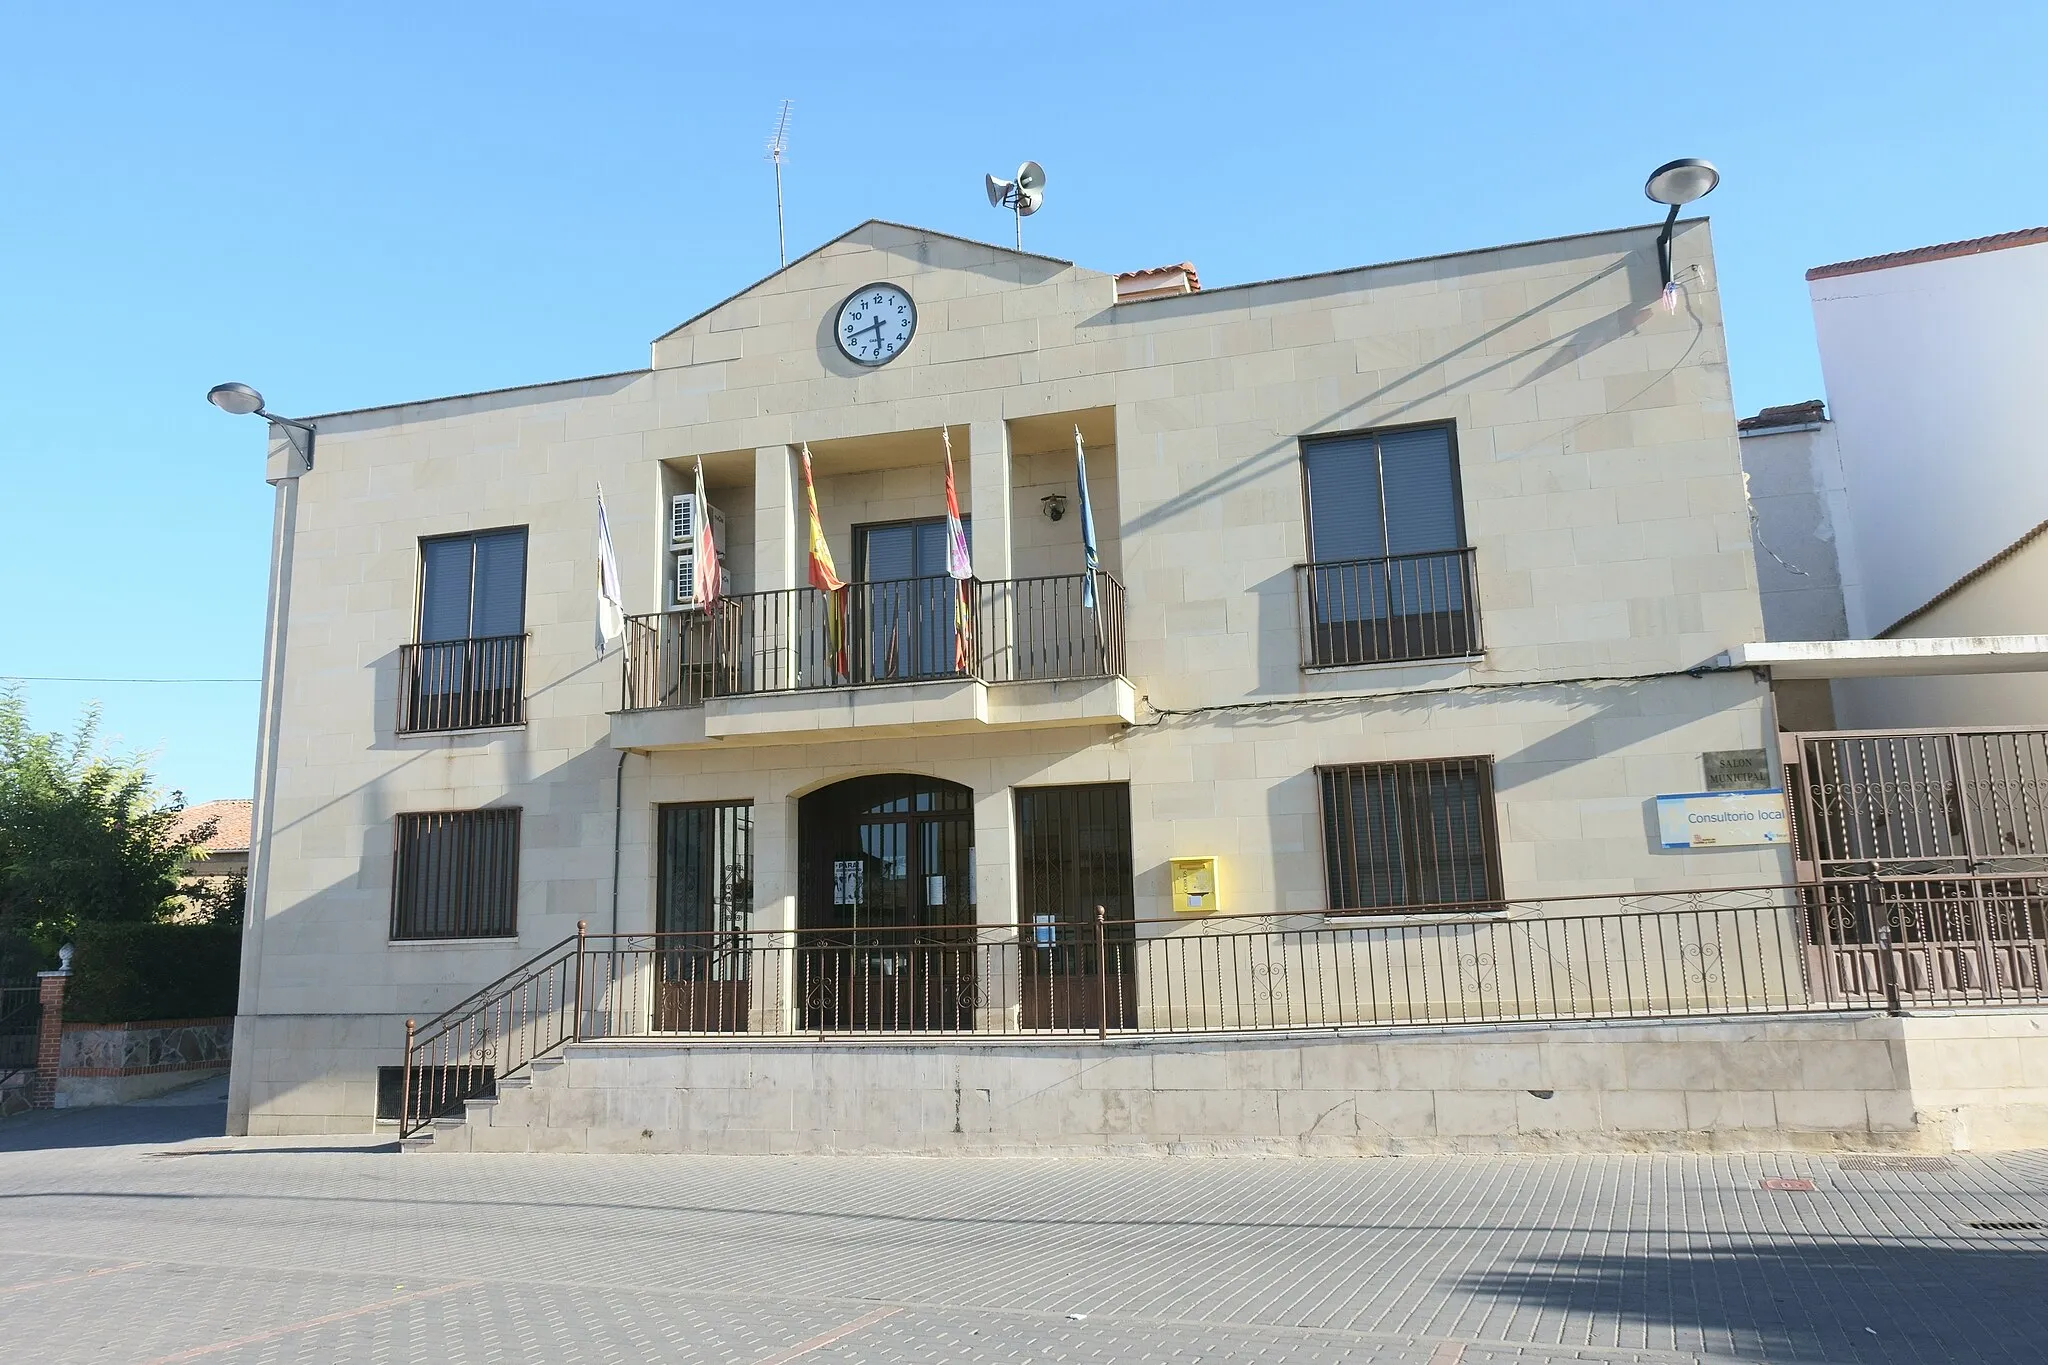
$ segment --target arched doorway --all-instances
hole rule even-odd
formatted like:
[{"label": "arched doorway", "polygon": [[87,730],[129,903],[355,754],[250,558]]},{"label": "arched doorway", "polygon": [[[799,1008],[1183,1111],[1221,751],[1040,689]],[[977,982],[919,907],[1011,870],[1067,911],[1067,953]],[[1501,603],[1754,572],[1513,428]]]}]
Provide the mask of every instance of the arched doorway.
[{"label": "arched doorway", "polygon": [[941,779],[904,773],[852,778],[804,796],[799,803],[799,993],[805,1030],[965,1028],[972,1020],[974,971],[973,790]]}]

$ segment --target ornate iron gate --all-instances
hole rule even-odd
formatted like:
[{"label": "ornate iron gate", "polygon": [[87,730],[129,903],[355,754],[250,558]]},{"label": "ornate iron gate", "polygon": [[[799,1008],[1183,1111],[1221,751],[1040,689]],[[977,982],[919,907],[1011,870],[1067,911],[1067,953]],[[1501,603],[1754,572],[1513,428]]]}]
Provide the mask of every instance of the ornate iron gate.
[{"label": "ornate iron gate", "polygon": [[1796,875],[1806,885],[1808,958],[1816,983],[1832,995],[1928,999],[1954,995],[2038,995],[2048,974],[2048,730],[1951,730],[1923,732],[1837,732],[1786,736],[1787,787],[1791,795]]}]

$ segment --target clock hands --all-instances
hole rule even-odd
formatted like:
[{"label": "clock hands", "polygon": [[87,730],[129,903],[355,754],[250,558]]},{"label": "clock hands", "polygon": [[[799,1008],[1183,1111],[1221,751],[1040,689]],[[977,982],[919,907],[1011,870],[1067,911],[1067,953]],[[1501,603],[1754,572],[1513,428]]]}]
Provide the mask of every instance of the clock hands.
[{"label": "clock hands", "polygon": [[882,342],[883,321],[878,316],[869,328],[860,329],[864,332],[871,331],[875,334],[874,344],[878,355],[880,351]]}]

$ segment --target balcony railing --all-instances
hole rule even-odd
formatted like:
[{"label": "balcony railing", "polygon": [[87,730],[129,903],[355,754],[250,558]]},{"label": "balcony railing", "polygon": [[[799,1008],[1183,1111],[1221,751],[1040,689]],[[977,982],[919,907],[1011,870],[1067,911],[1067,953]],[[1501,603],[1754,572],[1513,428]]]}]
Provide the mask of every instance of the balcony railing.
[{"label": "balcony railing", "polygon": [[1310,563],[1295,566],[1303,667],[1322,667],[1461,657],[1479,653],[1482,647],[1472,548],[1371,559]]},{"label": "balcony railing", "polygon": [[514,726],[523,722],[524,634],[404,645],[400,651],[399,734]]},{"label": "balcony railing", "polygon": [[678,611],[629,617],[625,653],[624,710],[698,706],[711,697],[753,695],[968,677],[989,683],[1115,677],[1123,671],[1123,587],[1112,575],[1096,572],[1093,605],[1088,604],[1085,574],[988,582],[937,577],[855,583],[832,597],[811,588],[736,595],[700,611]]}]

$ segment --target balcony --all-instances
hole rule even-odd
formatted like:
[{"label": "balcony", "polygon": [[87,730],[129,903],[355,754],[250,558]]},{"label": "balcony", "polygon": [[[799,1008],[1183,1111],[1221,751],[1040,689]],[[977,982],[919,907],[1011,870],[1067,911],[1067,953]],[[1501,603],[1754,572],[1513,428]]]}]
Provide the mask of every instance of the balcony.
[{"label": "balcony", "polygon": [[405,645],[401,647],[398,734],[413,734],[507,727],[523,724],[523,675],[525,638],[524,634]]},{"label": "balcony", "polygon": [[673,748],[715,741],[768,742],[852,730],[848,737],[971,732],[988,727],[1130,723],[1133,699],[1123,672],[1123,587],[1114,577],[1098,571],[1092,607],[1081,575],[985,582],[938,577],[855,583],[833,598],[810,588],[738,595],[722,599],[706,611],[676,611],[628,618],[622,712],[613,722],[613,742],[620,747]]},{"label": "balcony", "polygon": [[1296,565],[1296,579],[1302,667],[1313,669],[1469,657],[1483,650],[1472,548],[1451,551]]}]

